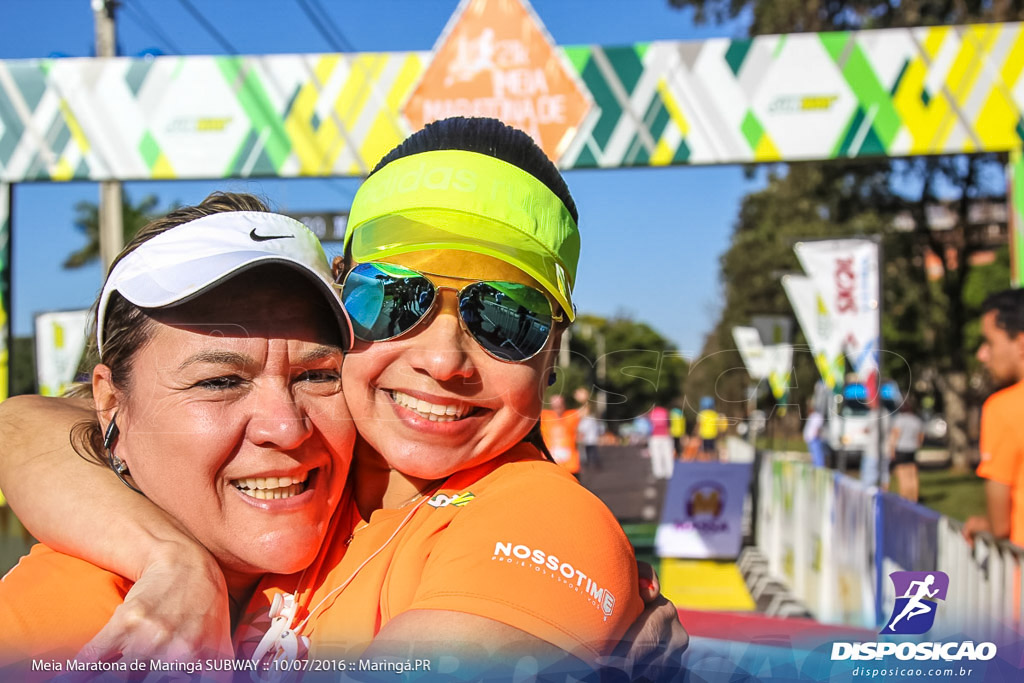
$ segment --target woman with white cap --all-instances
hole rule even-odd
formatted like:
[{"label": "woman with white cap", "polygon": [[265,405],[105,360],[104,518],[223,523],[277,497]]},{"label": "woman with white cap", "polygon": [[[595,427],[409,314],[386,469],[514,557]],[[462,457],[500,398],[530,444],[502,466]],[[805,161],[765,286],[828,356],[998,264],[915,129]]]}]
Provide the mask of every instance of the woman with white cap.
[{"label": "woman with white cap", "polygon": [[[159,507],[216,561],[216,579],[226,585],[230,618],[236,622],[265,573],[291,574],[308,566],[322,545],[348,473],[354,435],[341,390],[342,355],[351,342],[351,325],[335,294],[329,265],[317,238],[300,222],[270,212],[252,196],[216,194],[194,207],[184,207],[146,226],[120,254],[110,271],[96,305],[95,339],[100,361],[92,371],[91,390],[96,412],[75,431],[79,454],[111,469],[119,479]],[[0,665],[48,655],[60,659],[76,654],[123,602],[131,581],[39,543],[0,583]],[[118,509],[110,525],[116,529],[118,517],[132,510]]]},{"label": "woman with white cap", "polygon": [[571,298],[579,247],[575,208],[558,172],[527,136],[492,120],[452,120],[426,127],[385,158],[357,194],[350,217],[346,266],[338,273],[343,299],[354,320],[358,344],[343,368],[346,397],[360,432],[354,472],[355,504],[348,519],[338,521],[334,538],[306,575],[264,582],[264,592],[290,595],[298,608],[285,619],[280,648],[297,635],[328,651],[332,645],[373,642],[373,652],[387,654],[395,643],[433,653],[431,637],[473,649],[483,643],[549,657],[566,651],[593,665],[640,612],[632,550],[608,510],[524,441],[537,422],[543,392],[562,331],[575,314]]}]

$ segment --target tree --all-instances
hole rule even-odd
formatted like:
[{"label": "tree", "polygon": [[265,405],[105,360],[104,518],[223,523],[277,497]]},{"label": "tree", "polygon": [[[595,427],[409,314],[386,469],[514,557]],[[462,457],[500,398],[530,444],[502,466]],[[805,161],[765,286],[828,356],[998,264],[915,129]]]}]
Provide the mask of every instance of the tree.
[{"label": "tree", "polygon": [[35,393],[35,382],[36,384],[34,357],[34,337],[14,337],[10,356],[11,360],[10,373],[10,396]]},{"label": "tree", "polygon": [[988,0],[694,0],[668,0],[670,7],[693,9],[696,24],[710,21],[718,23],[741,17],[751,17],[750,34],[760,34],[870,29],[979,22],[1015,21],[1024,18],[1024,8],[1019,0],[992,2]]},{"label": "tree", "polygon": [[[675,346],[647,324],[624,317],[605,318],[581,314],[572,328],[568,369],[562,371],[563,376],[549,392],[570,396],[577,387],[605,391],[607,403],[605,419],[612,423],[628,421],[645,413],[656,405],[668,405],[681,399],[688,363]],[[600,359],[599,346],[604,343],[604,379],[599,376]],[[590,400],[597,400],[593,392]]]},{"label": "tree", "polygon": [[[74,226],[85,235],[87,242],[84,246],[70,254],[62,264],[65,269],[79,268],[100,259],[99,240],[99,206],[93,202],[83,201],[75,205],[76,216]],[[123,192],[123,222],[125,243],[134,237],[137,232],[157,215],[155,211],[159,201],[155,195],[147,195],[137,204],[133,204],[128,193]]]},{"label": "tree", "polygon": [[[888,352],[883,359],[883,371],[888,374],[931,378],[941,394],[950,430],[950,449],[955,465],[964,469],[968,463],[967,415],[968,375],[972,350],[968,332],[973,313],[964,298],[970,271],[968,264],[974,248],[967,215],[973,201],[1004,199],[1003,159],[991,154],[968,157],[932,157],[839,166],[832,162],[792,165],[786,175],[776,170],[763,197],[775,195],[798,206],[825,213],[833,219],[824,234],[884,233],[883,339]],[[994,3],[977,0],[771,0],[668,0],[673,7],[693,9],[696,22],[750,17],[750,34],[885,28],[920,25],[1019,20],[1024,17],[1024,3],[1017,1]],[[778,286],[770,286],[766,294],[749,296],[751,257],[766,262],[770,255],[782,265],[792,261],[791,256],[755,249],[781,226],[766,204],[750,197],[744,204],[730,251],[723,259],[723,277],[729,290],[732,275],[743,273],[730,296],[720,326],[737,318],[732,308],[761,313],[779,310]],[[926,208],[940,201],[953,207],[956,223],[943,239],[930,229]],[[946,260],[938,282],[930,282],[924,273],[928,251]],[[892,220],[899,211],[911,216],[913,229],[903,234],[894,230]],[[800,229],[815,228],[814,221],[807,221]],[[729,263],[740,263],[741,270],[729,269]],[[841,192],[837,200],[829,200],[830,193]],[[754,304],[777,307],[757,310]],[[719,345],[724,331],[716,330]]]}]

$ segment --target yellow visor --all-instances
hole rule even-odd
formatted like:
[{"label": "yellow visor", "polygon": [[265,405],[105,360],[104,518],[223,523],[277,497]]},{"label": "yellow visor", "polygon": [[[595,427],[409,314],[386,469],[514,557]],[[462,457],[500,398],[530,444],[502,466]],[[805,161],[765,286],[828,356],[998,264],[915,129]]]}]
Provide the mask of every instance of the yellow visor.
[{"label": "yellow visor", "polygon": [[564,204],[547,186],[522,169],[487,155],[455,149],[420,153],[393,161],[366,180],[353,199],[345,241],[356,261],[378,261],[394,255],[428,249],[457,249],[486,255],[510,263],[538,281],[562,307],[571,321],[575,316],[571,295],[579,256],[580,242],[578,228]]}]

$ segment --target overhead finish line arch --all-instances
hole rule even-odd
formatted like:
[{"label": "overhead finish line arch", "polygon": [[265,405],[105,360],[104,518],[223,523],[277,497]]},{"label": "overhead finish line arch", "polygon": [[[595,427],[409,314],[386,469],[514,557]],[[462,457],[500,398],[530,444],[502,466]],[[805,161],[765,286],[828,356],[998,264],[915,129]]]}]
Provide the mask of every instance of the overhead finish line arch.
[{"label": "overhead finish line arch", "polygon": [[[1024,136],[1024,31],[1019,23],[762,36],[748,40],[662,41],[622,46],[554,46],[538,22],[537,29],[552,54],[544,66],[521,60],[521,78],[491,74],[516,63],[479,65],[438,60],[460,28],[457,19],[470,0],[459,8],[435,52],[32,60],[0,61],[0,398],[6,397],[10,318],[9,185],[17,182],[355,176],[365,175],[381,156],[421,124],[410,112],[496,114],[533,133],[562,169],[744,163],[985,152],[1016,152]],[[464,95],[457,88],[486,76],[501,92]],[[422,90],[430,81],[452,85],[454,96]],[[1011,236],[1018,254],[1024,253],[1020,230]]]}]

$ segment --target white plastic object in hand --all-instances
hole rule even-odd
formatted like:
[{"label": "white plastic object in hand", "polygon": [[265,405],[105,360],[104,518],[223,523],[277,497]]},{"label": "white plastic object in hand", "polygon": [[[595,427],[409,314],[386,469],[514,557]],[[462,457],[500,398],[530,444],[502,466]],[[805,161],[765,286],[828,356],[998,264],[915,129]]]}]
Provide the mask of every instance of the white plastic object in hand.
[{"label": "white plastic object in hand", "polygon": [[272,660],[294,661],[299,656],[300,644],[303,650],[308,652],[309,641],[307,637],[298,635],[291,627],[294,621],[298,606],[295,594],[276,594],[269,611],[271,624],[252,655],[252,661],[258,665],[270,654]]}]

